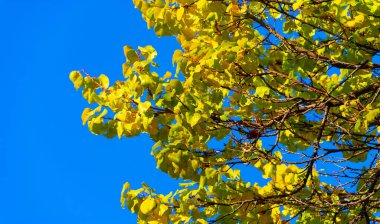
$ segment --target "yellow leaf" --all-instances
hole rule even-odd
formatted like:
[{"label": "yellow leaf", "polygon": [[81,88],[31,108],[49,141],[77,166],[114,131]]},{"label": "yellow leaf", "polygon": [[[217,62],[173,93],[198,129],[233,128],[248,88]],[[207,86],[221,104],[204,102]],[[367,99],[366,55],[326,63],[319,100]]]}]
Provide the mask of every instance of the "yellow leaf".
[{"label": "yellow leaf", "polygon": [[164,18],[164,14],[165,10],[161,9],[163,8],[156,7],[154,11],[154,17],[157,19],[162,19]]},{"label": "yellow leaf", "polygon": [[82,113],[82,117],[81,115],[82,121],[83,126],[87,121],[90,115],[91,115],[90,112],[93,111],[89,108],[85,108],[83,112]]},{"label": "yellow leaf", "polygon": [[123,186],[121,193],[120,202],[122,207],[124,207],[126,202],[126,197],[124,196],[126,189],[127,191],[130,187],[130,185],[127,181]]},{"label": "yellow leaf", "polygon": [[206,177],[202,175],[201,177],[200,175],[199,188],[200,189],[204,188],[206,180]]},{"label": "yellow leaf", "polygon": [[181,20],[183,16],[185,10],[184,7],[180,7],[177,11],[176,14],[177,20]]},{"label": "yellow leaf", "polygon": [[260,168],[261,168],[263,164],[262,162],[263,161],[259,159],[254,165],[255,167],[259,169]]},{"label": "yellow leaf", "polygon": [[197,219],[197,222],[195,223],[204,224],[208,224],[208,222],[206,220],[202,219]]},{"label": "yellow leaf", "polygon": [[145,103],[139,103],[138,107],[139,113],[143,113],[149,109],[151,105],[152,104],[148,101],[143,102]]},{"label": "yellow leaf", "polygon": [[354,20],[350,21],[348,21],[345,23],[347,27],[354,27],[356,24]]},{"label": "yellow leaf", "polygon": [[288,185],[292,185],[290,184],[294,183],[294,174],[292,173],[290,173],[286,175],[285,178],[285,183]]},{"label": "yellow leaf", "polygon": [[276,19],[280,18],[282,14],[278,12],[275,10],[269,10],[271,15],[274,19]]},{"label": "yellow leaf", "polygon": [[280,159],[281,161],[282,157],[281,152],[277,151],[274,153],[274,156]]},{"label": "yellow leaf", "polygon": [[271,177],[274,171],[274,165],[272,163],[268,163],[264,165],[263,168],[263,178],[265,178],[266,179]]},{"label": "yellow leaf", "polygon": [[73,83],[76,90],[77,90],[82,86],[83,82],[83,78],[79,71],[74,71],[70,73],[69,77],[70,79]]},{"label": "yellow leaf", "polygon": [[70,80],[73,82],[80,76],[82,75],[78,72],[80,71],[72,71],[69,76]]},{"label": "yellow leaf", "polygon": [[124,183],[122,190],[122,194],[127,190],[131,187],[130,186],[129,182],[125,182],[127,183]]},{"label": "yellow leaf", "polygon": [[192,160],[191,163],[191,165],[194,171],[196,171],[199,167],[199,162],[196,160]]},{"label": "yellow leaf", "polygon": [[353,27],[364,22],[365,19],[364,14],[360,13],[353,18],[355,19],[346,22],[346,26],[349,27]]},{"label": "yellow leaf", "polygon": [[197,124],[201,117],[201,114],[197,113],[195,113],[191,116],[189,124],[192,126],[190,127],[193,127]]},{"label": "yellow leaf", "polygon": [[295,11],[299,9],[302,5],[303,4],[303,0],[299,0],[293,4],[293,10]]},{"label": "yellow leaf", "polygon": [[82,124],[85,125],[85,124],[89,118],[90,117],[94,115],[95,113],[100,111],[102,107],[100,106],[98,107],[93,110],[92,110],[89,108],[85,108],[83,112],[81,117],[82,119]]},{"label": "yellow leaf", "polygon": [[175,50],[175,52],[173,53],[172,62],[173,66],[175,64],[173,63],[178,63],[181,58],[182,58],[183,54],[184,53],[180,50]]},{"label": "yellow leaf", "polygon": [[159,215],[161,216],[168,210],[168,206],[164,205],[165,204],[160,204],[159,209]]},{"label": "yellow leaf", "polygon": [[124,128],[122,122],[117,122],[117,129],[116,127],[118,138],[120,139],[122,137],[124,130]]},{"label": "yellow leaf", "polygon": [[198,3],[198,8],[202,10],[203,10],[207,9],[208,5],[208,4],[207,0],[199,0]]},{"label": "yellow leaf", "polygon": [[163,79],[167,79],[171,77],[172,75],[172,73],[168,71],[167,71],[164,76]]},{"label": "yellow leaf", "polygon": [[140,209],[141,213],[146,215],[147,214],[153,210],[156,206],[156,203],[154,198],[149,197],[143,201],[140,207]]},{"label": "yellow leaf", "polygon": [[363,23],[365,19],[363,14],[361,13],[360,12],[357,16],[356,15],[354,19],[356,23]]},{"label": "yellow leaf", "polygon": [[99,81],[101,85],[104,89],[107,89],[109,85],[109,80],[107,76],[103,74],[101,74],[98,78]]}]

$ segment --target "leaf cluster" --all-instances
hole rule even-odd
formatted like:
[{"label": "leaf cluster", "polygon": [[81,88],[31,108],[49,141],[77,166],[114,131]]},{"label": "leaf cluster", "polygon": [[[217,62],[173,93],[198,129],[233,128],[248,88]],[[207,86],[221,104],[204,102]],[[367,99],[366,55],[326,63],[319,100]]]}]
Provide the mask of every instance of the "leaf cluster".
[{"label": "leaf cluster", "polygon": [[[374,223],[379,221],[380,191],[380,97],[380,65],[375,61],[380,53],[380,3],[370,0],[326,0],[260,0],[256,1],[224,0],[133,0],[149,27],[154,30],[157,36],[175,36],[182,47],[173,53],[172,63],[175,69],[160,75],[151,69],[158,66],[154,61],[157,53],[152,46],[133,48],[128,46],[124,47],[126,61],[123,65],[124,80],[110,86],[107,76],[92,77],[83,71],[74,71],[69,75],[76,89],[81,88],[83,96],[89,103],[97,105],[94,109],[86,108],[82,115],[83,124],[87,124],[91,132],[109,137],[133,137],[145,132],[157,143],[151,148],[158,168],[172,177],[184,181],[176,192],[165,195],[157,193],[145,184],[139,190],[131,190],[127,182],[122,190],[121,203],[137,215],[139,223],[286,223],[294,219],[299,223]],[[246,165],[258,170],[255,178],[266,181],[266,185],[245,181],[239,173]]]}]

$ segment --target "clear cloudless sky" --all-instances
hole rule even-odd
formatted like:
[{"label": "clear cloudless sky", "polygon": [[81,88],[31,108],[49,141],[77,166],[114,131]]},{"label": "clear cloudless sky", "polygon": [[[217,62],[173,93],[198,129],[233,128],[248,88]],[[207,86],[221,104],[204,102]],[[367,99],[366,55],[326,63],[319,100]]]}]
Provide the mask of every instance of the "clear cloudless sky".
[{"label": "clear cloudless sky", "polygon": [[110,77],[111,83],[122,78],[121,66],[124,61],[123,46],[130,45],[134,47],[152,44],[158,51],[158,62],[161,66],[161,72],[171,68],[171,56],[174,50],[180,47],[174,38],[157,38],[142,19],[140,13],[129,0],[0,0],[0,69],[1,91],[0,116],[2,122],[0,132],[0,223],[8,224],[65,224],[69,223],[92,224],[136,223],[136,216],[121,208],[119,200],[121,188],[125,181],[131,182],[133,188],[139,188],[144,181],[160,192],[167,193],[177,188],[177,182],[155,168],[155,162],[149,151],[153,143],[144,135],[130,139],[108,139],[90,134],[86,126],[82,126],[80,116],[87,103],[82,97],[80,91],[75,91],[68,77],[70,71],[82,69],[95,76],[104,73]]}]

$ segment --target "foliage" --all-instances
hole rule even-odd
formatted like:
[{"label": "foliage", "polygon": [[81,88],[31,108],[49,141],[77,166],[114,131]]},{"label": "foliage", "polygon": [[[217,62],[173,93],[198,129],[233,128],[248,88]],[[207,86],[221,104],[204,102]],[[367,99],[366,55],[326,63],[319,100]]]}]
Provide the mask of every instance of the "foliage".
[{"label": "foliage", "polygon": [[[121,203],[137,214],[139,223],[284,223],[293,219],[300,223],[367,223],[379,221],[380,190],[380,98],[379,64],[375,62],[380,50],[380,2],[371,0],[238,0],[134,0],[134,4],[141,12],[148,25],[159,36],[175,36],[183,49],[174,51],[172,60],[177,70],[160,75],[154,72],[156,52],[152,46],[140,47],[136,50],[128,46],[124,48],[126,61],[123,65],[124,81],[118,81],[110,87],[107,76],[92,77],[84,72],[74,71],[69,75],[76,89],[82,88],[83,97],[91,104],[99,105],[94,109],[86,108],[81,117],[92,133],[109,137],[131,137],[147,132],[156,143],[152,149],[158,168],[172,177],[184,181],[176,192],[165,195],[157,193],[145,184],[141,189],[132,190],[127,182],[122,190]],[[240,171],[251,167],[254,182],[250,183],[241,177]]]}]

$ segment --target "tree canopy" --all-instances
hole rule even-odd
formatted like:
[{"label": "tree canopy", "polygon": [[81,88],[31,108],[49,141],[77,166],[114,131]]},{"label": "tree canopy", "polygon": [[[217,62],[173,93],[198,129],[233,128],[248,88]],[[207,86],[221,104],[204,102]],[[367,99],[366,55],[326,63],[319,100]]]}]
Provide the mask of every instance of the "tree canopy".
[{"label": "tree canopy", "polygon": [[[379,223],[380,195],[380,63],[380,2],[371,0],[256,0],[132,0],[150,29],[154,30],[157,36],[175,36],[181,47],[172,54],[173,71],[157,74],[155,59],[157,53],[152,46],[134,48],[124,46],[126,61],[123,65],[124,81],[117,81],[110,87],[107,75],[92,76],[83,71],[74,71],[69,75],[76,89],[82,88],[83,97],[94,106],[83,111],[82,119],[92,133],[110,138],[132,137],[146,132],[155,143],[151,152],[160,170],[183,182],[176,191],[167,195],[161,194],[145,184],[139,189],[131,189],[127,182],[122,189],[121,204],[138,215],[138,223],[285,223],[295,220],[299,223]],[[245,179],[239,174],[242,169],[248,169],[252,176]]]}]

